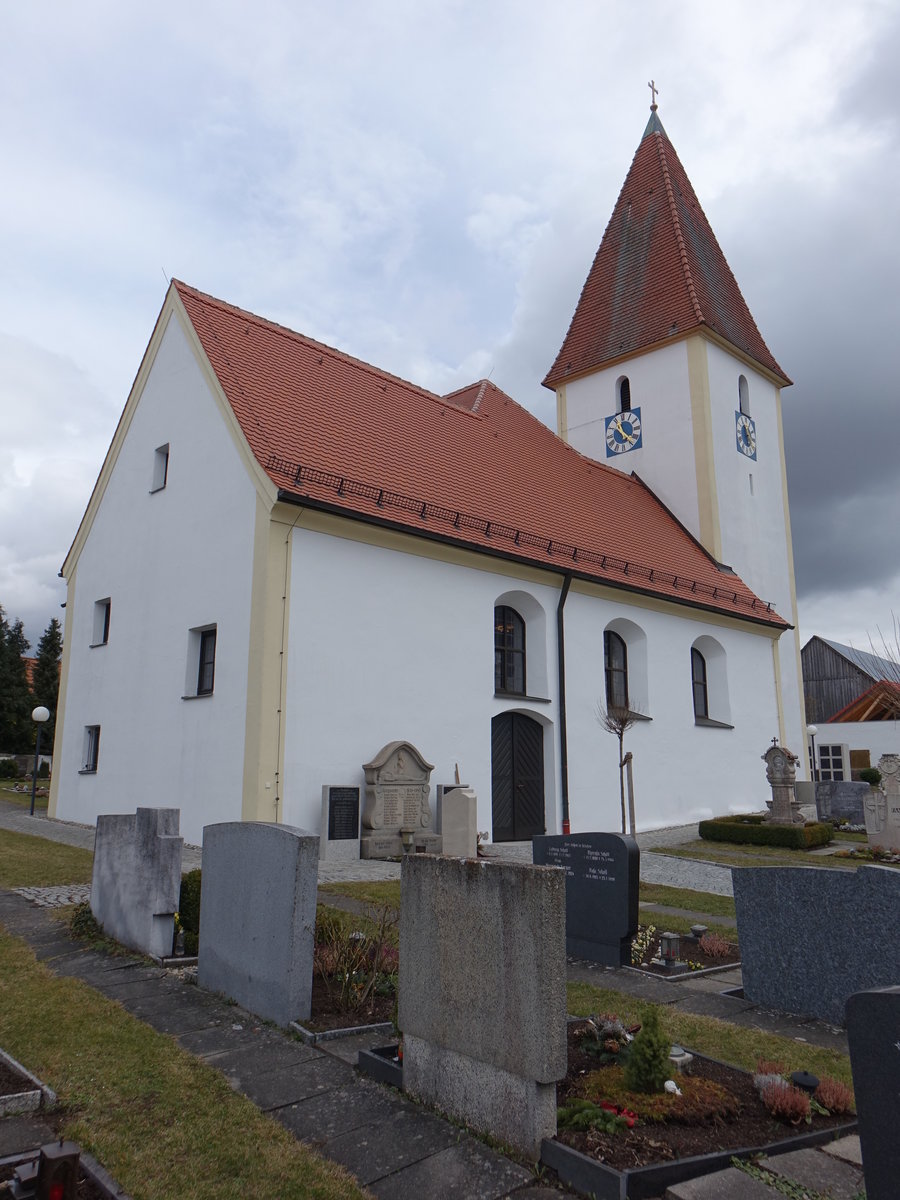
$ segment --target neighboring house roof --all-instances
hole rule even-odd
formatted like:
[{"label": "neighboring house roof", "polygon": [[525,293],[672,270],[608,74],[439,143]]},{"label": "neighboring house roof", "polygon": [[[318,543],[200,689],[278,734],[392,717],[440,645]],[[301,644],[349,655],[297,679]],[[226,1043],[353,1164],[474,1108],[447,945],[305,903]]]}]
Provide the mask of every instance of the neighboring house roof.
[{"label": "neighboring house roof", "polygon": [[174,281],[173,285],[256,459],[285,500],[300,499],[313,506],[639,592],[783,628],[788,624],[727,568],[718,565],[640,481],[579,454],[489,381],[483,380],[442,397],[320,343]]},{"label": "neighboring house roof", "polygon": [[900,664],[874,654],[857,650],[851,647],[821,637],[820,640],[845,658],[874,681],[885,679],[894,679],[900,681]]},{"label": "neighboring house roof", "polygon": [[764,342],[677,155],[654,110],[647,125],[589,273],[563,345],[543,383],[549,388],[631,354],[704,328],[718,336],[759,365],[782,385],[791,384]]},{"label": "neighboring house roof", "polygon": [[34,680],[34,674],[37,663],[37,659],[33,657],[24,656],[23,660],[25,665],[25,670],[27,682],[30,689],[33,688]]},{"label": "neighboring house roof", "polygon": [[896,720],[900,717],[900,683],[893,680],[881,679],[849,705],[831,717],[829,723],[837,723]]}]

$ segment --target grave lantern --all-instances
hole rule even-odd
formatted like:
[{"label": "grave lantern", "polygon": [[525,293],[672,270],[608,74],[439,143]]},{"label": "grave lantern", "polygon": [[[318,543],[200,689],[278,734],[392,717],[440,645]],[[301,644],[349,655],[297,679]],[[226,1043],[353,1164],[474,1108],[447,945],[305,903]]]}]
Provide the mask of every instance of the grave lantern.
[{"label": "grave lantern", "polygon": [[680,935],[676,933],[668,932],[660,934],[660,954],[663,960],[667,963],[673,963],[678,961],[680,953]]}]

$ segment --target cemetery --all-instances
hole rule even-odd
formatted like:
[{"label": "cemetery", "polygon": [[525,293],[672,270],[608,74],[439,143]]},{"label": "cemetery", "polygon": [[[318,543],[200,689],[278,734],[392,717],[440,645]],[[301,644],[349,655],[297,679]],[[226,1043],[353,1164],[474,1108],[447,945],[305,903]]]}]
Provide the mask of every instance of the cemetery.
[{"label": "cemetery", "polygon": [[[832,866],[830,841],[815,836],[794,850],[778,838],[734,844],[735,853],[803,856],[808,864],[733,868],[734,940],[722,937],[724,902],[695,914],[663,907],[655,925],[642,924],[641,851],[634,836],[604,832],[534,837],[531,863],[493,856],[433,854],[455,814],[470,807],[464,785],[442,789],[433,813],[428,796],[428,763],[400,741],[368,763],[366,799],[323,790],[323,814],[334,814],[329,833],[357,829],[357,840],[389,838],[366,857],[383,860],[399,841],[399,907],[353,899],[352,883],[319,891],[320,866],[358,860],[323,852],[319,837],[298,828],[232,821],[204,829],[201,871],[188,875],[194,899],[179,891],[182,846],[176,809],[144,810],[97,820],[90,905],[99,929],[146,958],[133,959],[136,1015],[177,1031],[185,1002],[192,1014],[233,1012],[235,1032],[257,1021],[295,1037],[242,1065],[229,1049],[226,1015],[215,1016],[208,1035],[214,1065],[235,1061],[233,1081],[275,1114],[304,1105],[312,1117],[320,1090],[351,1087],[347,1063],[423,1114],[431,1111],[510,1149],[507,1168],[536,1162],[580,1193],[602,1197],[680,1197],[678,1188],[762,1153],[766,1163],[791,1162],[858,1130],[866,1162],[869,1200],[879,1200],[879,1181],[898,1168],[880,1124],[897,1071],[888,1050],[900,1044],[900,950],[885,934],[900,910],[900,872],[884,865]],[[726,1020],[750,1013],[779,1030],[821,1020],[826,1042],[849,1045],[854,1088],[838,1061],[803,1043],[754,1035],[736,1055],[693,1009]],[[765,759],[774,798],[768,814],[730,824],[765,831],[802,831],[832,824],[802,820],[790,784],[791,756],[774,746]],[[166,962],[190,924],[199,934],[197,967],[181,965],[163,993],[141,962]],[[885,829],[897,816],[890,768],[872,804]],[[396,883],[357,885],[370,899],[396,896]],[[0,1062],[0,1093],[22,1085],[11,1077]],[[319,1081],[311,1094],[299,1077],[305,1070]],[[713,845],[730,849],[719,828]]]}]

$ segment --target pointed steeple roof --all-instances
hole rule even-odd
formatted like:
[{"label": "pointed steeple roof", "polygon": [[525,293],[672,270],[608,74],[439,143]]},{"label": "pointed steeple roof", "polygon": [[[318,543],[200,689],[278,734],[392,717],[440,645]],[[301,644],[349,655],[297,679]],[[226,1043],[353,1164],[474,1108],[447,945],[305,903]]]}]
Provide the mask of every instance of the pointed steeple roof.
[{"label": "pointed steeple roof", "polygon": [[655,104],[582,292],[563,345],[543,383],[550,388],[627,355],[704,328],[721,337],[784,385],[791,384],[764,342],[681,163],[662,126]]}]

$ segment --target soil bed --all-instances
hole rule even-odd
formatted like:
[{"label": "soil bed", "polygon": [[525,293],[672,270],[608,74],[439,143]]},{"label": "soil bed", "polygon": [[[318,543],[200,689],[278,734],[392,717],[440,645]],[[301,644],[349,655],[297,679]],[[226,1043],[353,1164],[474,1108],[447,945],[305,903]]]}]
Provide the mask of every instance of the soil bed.
[{"label": "soil bed", "polygon": [[[739,947],[734,943],[729,943],[729,953],[722,955],[714,956],[704,953],[700,948],[699,942],[683,936],[680,945],[680,961],[688,963],[692,971],[724,967],[741,963]],[[660,926],[652,938],[638,963],[633,962],[632,967],[663,976],[672,976],[672,972],[664,967],[653,965],[651,960],[659,956],[660,932],[666,932]]]},{"label": "soil bed", "polygon": [[328,989],[320,975],[314,974],[312,987],[311,1014],[308,1020],[302,1022],[303,1026],[314,1033],[393,1021],[396,1001],[394,993],[384,995],[376,993],[363,1008],[346,1011],[341,1009],[329,993]]},{"label": "soil bed", "polygon": [[36,1086],[33,1081],[24,1076],[0,1059],[0,1097],[5,1097],[35,1090]]},{"label": "soil bed", "polygon": [[[763,1108],[749,1073],[698,1056],[690,1066],[691,1077],[709,1080],[727,1089],[737,1103],[738,1113],[728,1119],[717,1113],[689,1125],[673,1116],[664,1121],[642,1122],[610,1134],[595,1130],[579,1131],[559,1130],[556,1140],[617,1170],[626,1170],[726,1150],[760,1147],[806,1134],[844,1126],[855,1118],[845,1115],[824,1117],[813,1113],[811,1124],[789,1125],[774,1118]],[[596,1056],[582,1049],[578,1035],[584,1025],[580,1022],[568,1026],[568,1074],[557,1088],[558,1106],[577,1096],[579,1085],[587,1074],[598,1070],[599,1060]],[[677,1083],[681,1077],[675,1072],[673,1077]]]}]

